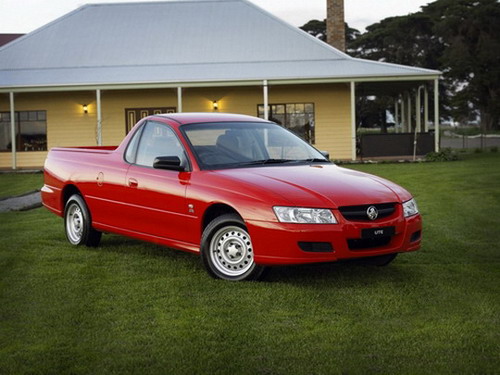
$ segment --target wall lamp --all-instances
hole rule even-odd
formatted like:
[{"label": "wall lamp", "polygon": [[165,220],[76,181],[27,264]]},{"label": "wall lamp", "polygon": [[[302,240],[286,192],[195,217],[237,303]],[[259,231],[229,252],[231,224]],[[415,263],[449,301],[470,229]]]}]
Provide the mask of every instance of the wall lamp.
[{"label": "wall lamp", "polygon": [[83,104],[83,113],[86,114],[88,113],[88,106],[87,104]]},{"label": "wall lamp", "polygon": [[213,110],[216,110],[214,111],[218,110],[218,108],[219,106],[217,101],[215,99],[213,102]]}]

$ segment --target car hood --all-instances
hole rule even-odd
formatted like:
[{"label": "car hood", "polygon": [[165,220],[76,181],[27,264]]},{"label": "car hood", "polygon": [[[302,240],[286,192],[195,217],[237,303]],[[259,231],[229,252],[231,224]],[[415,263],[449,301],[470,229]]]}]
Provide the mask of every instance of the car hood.
[{"label": "car hood", "polygon": [[293,206],[326,207],[335,208],[341,206],[372,204],[394,202],[400,202],[410,199],[411,195],[403,188],[385,179],[365,173],[339,167],[333,164],[314,164],[298,166],[276,166],[222,170],[214,172],[228,182],[234,182],[236,187],[241,189],[245,186],[263,191],[262,193],[269,192],[269,197],[274,200],[277,195],[282,198],[283,202],[270,202],[275,205],[288,204]]}]

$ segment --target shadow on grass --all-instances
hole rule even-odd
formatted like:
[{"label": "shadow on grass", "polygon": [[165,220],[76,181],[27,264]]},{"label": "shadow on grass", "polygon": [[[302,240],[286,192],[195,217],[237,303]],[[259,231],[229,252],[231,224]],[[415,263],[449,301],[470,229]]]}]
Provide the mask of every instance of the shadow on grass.
[{"label": "shadow on grass", "polygon": [[[301,285],[308,284],[325,284],[356,286],[370,285],[379,282],[385,282],[404,283],[416,278],[416,271],[409,267],[401,267],[397,258],[392,264],[382,267],[362,265],[353,261],[347,261],[302,265],[269,267],[268,271],[262,281],[264,283],[272,283],[276,282]],[[93,250],[130,255],[136,255],[155,258],[160,258],[166,261],[180,262],[186,265],[188,269],[194,269],[198,272],[205,272],[201,261],[198,255],[158,245],[111,234],[104,236],[100,247]]]},{"label": "shadow on grass", "polygon": [[340,286],[362,286],[373,285],[380,282],[397,284],[400,283],[406,283],[419,277],[417,270],[407,267],[402,267],[395,263],[384,267],[362,265],[351,261],[342,261],[338,262],[302,265],[274,267],[270,268],[269,272],[264,281],[302,285],[305,284],[321,284],[325,283]]},{"label": "shadow on grass", "polygon": [[156,257],[177,258],[191,258],[193,254],[179,250],[152,243],[112,234],[104,234],[100,244],[96,250],[101,250],[119,253],[127,254],[146,255]]}]

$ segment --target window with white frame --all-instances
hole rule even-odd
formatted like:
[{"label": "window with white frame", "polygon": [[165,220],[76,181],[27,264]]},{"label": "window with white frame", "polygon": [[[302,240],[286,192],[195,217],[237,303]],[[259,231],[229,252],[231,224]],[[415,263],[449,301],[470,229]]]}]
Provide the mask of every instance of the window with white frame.
[{"label": "window with white frame", "polygon": [[[271,104],[268,106],[269,114],[269,120],[277,123],[290,130],[303,139],[311,144],[315,144],[315,118],[314,103],[284,103],[280,104]],[[258,116],[264,119],[264,105],[260,104],[258,107]]]},{"label": "window with white frame", "polygon": [[[47,130],[46,111],[17,111],[14,113],[15,127],[15,133],[16,151],[22,152],[25,151],[47,151]],[[0,151],[7,152],[12,150],[11,123],[11,116],[10,112],[0,112]]]}]

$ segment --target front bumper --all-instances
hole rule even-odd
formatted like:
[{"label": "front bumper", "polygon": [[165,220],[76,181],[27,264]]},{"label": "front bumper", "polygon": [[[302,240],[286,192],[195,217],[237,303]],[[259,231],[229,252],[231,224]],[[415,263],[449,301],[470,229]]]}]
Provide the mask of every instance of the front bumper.
[{"label": "front bumper", "polygon": [[[254,258],[257,264],[264,265],[279,265],[300,264],[322,262],[330,262],[339,260],[374,256],[394,253],[407,252],[418,250],[421,242],[422,220],[419,214],[407,218],[403,217],[401,210],[396,210],[399,211],[389,218],[368,222],[346,221],[338,212],[334,212],[339,222],[338,224],[292,224],[276,222],[248,221],[246,223],[251,236],[254,250]],[[362,229],[394,227],[396,233],[382,241],[360,241]]]}]

